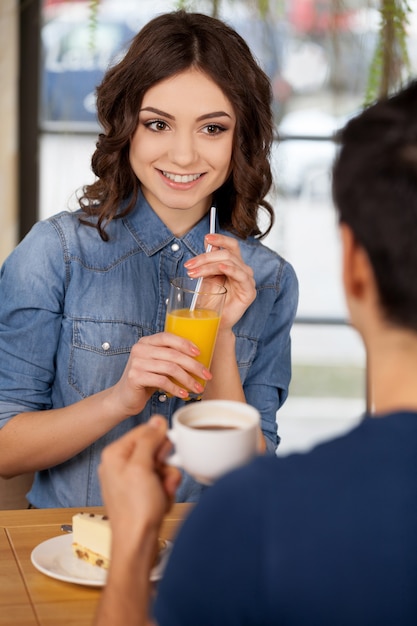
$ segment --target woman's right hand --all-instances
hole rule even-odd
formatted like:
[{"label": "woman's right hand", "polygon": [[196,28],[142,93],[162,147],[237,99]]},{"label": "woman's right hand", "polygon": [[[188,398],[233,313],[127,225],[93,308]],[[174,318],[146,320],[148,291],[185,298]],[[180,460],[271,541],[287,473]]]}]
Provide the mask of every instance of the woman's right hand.
[{"label": "woman's right hand", "polygon": [[212,377],[209,371],[194,358],[200,353],[198,347],[191,342],[168,332],[162,332],[149,336],[143,337],[132,347],[128,362],[122,376],[117,384],[112,388],[110,396],[115,405],[117,411],[122,411],[124,419],[136,414],[142,410],[153,393],[158,389],[173,396],[186,399],[189,391],[202,394],[203,388],[195,377],[209,381]]}]

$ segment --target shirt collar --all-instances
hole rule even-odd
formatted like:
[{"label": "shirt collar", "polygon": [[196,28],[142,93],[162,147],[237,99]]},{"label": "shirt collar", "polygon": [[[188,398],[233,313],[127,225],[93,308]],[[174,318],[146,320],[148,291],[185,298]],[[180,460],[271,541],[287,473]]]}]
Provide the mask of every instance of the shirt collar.
[{"label": "shirt collar", "polygon": [[141,192],[139,192],[137,201],[132,211],[123,220],[125,224],[138,244],[147,256],[152,256],[174,241],[182,242],[194,256],[205,252],[204,241],[204,237],[209,231],[210,221],[209,212],[187,233],[183,236],[179,238],[175,236],[154,211],[148,203]]}]

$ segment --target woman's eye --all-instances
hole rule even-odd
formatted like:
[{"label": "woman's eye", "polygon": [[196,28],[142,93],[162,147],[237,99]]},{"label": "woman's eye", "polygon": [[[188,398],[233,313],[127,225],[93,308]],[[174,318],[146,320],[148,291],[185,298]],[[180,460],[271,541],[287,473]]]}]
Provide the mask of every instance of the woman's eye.
[{"label": "woman's eye", "polygon": [[145,126],[150,129],[156,132],[163,131],[167,129],[168,127],[167,123],[162,120],[154,120],[145,123]]},{"label": "woman's eye", "polygon": [[212,135],[220,134],[226,130],[225,128],[217,124],[210,124],[206,126],[205,126],[204,130],[207,134]]}]

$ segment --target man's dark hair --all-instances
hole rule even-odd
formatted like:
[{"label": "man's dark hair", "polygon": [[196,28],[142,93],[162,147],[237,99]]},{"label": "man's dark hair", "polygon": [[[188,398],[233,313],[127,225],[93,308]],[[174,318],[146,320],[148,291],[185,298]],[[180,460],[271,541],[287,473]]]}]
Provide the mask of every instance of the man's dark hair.
[{"label": "man's dark hair", "polygon": [[395,324],[417,330],[417,81],[413,81],[404,89],[394,96],[378,101],[349,122],[340,134],[341,149],[333,169],[333,199],[341,221],[350,227],[357,241],[365,250],[372,265],[379,292],[381,306],[387,320]]}]

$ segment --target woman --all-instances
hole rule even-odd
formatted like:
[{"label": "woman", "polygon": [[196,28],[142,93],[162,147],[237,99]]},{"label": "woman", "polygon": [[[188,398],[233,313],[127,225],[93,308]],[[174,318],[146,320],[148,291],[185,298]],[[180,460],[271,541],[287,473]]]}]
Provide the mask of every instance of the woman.
[{"label": "woman", "polygon": [[[157,412],[169,419],[191,392],[202,391],[194,376],[207,380],[203,398],[229,398],[255,404],[262,414],[262,448],[274,453],[278,442],[275,415],[287,394],[290,377],[290,333],[299,295],[293,267],[259,242],[258,212],[261,206],[273,219],[273,212],[265,197],[272,183],[268,158],[272,137],[271,93],[268,79],[255,62],[245,42],[225,24],[207,16],[180,11],[155,18],[138,33],[124,59],[108,71],[97,91],[98,117],[103,129],[91,162],[98,180],[84,189],[78,213],[65,212],[37,224],[4,263],[0,285],[0,448],[0,474],[6,476],[36,470],[35,481],[27,499],[35,507],[89,506],[102,503],[96,469],[104,446]],[[187,274],[194,277],[220,276],[228,291],[210,373],[194,359],[199,349],[187,341],[163,331],[169,281],[175,276]],[[176,498],[181,501],[195,501],[203,488],[185,474]],[[208,235],[210,206],[214,201],[217,207],[216,234]],[[205,255],[205,245],[210,243],[214,250]]]}]

